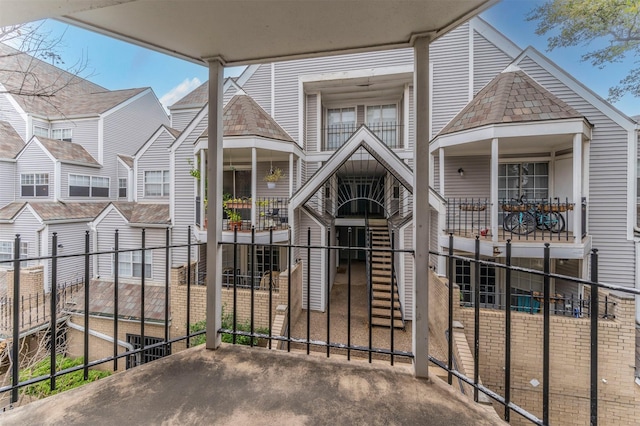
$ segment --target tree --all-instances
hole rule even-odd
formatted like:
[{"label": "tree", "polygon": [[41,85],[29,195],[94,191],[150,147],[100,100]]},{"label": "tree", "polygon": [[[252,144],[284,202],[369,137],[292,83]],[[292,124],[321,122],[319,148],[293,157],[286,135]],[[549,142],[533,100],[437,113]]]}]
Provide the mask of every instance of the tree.
[{"label": "tree", "polygon": [[[558,32],[548,38],[548,51],[563,47],[569,47],[581,45],[587,46],[593,42],[604,47],[597,47],[582,55],[582,61],[590,61],[592,65],[602,68],[608,63],[620,62],[629,55],[636,57],[640,52],[640,2],[636,0],[552,0],[536,7],[526,16],[528,21],[537,21],[536,34],[543,35],[554,31]],[[635,59],[636,67],[630,70],[618,85],[609,89],[609,100],[614,102],[627,93],[640,98],[640,63]]]},{"label": "tree", "polygon": [[[87,69],[88,62],[85,56],[80,59],[70,66],[66,66],[60,54],[64,34],[55,36],[49,31],[45,30],[44,21],[34,23],[19,24],[0,28],[0,93],[8,93],[12,95],[36,98],[50,99],[65,88],[81,81],[88,76],[80,77]],[[57,68],[48,68],[47,78],[43,78],[43,73],[38,70],[43,67],[43,62]]]}]

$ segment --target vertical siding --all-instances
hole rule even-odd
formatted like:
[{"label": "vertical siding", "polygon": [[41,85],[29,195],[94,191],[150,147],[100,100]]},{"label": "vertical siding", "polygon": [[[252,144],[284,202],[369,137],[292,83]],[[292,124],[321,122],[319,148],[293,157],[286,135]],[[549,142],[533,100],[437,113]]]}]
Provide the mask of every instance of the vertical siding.
[{"label": "vertical siding", "polygon": [[[154,94],[150,92],[104,118],[103,164],[104,174],[113,178],[117,177],[117,154],[133,155],[148,139],[158,128],[162,124],[168,125],[169,121],[164,109],[159,103]],[[117,185],[111,184],[111,198],[117,198]],[[168,151],[165,156],[169,157]]]},{"label": "vertical siding", "polygon": [[19,113],[15,110],[13,106],[8,99],[10,95],[6,94],[0,94],[0,120],[9,122],[22,139],[26,141],[27,134],[26,127],[26,120],[21,117]]},{"label": "vertical siding", "polygon": [[[118,229],[119,239],[119,249],[126,249],[141,248],[141,228],[136,228],[130,227],[120,214],[112,210],[105,217],[98,225],[97,230],[98,251],[106,251],[114,249],[115,239],[115,230]],[[164,250],[153,250],[152,259],[152,281],[160,283],[164,283],[165,271],[165,255]],[[146,247],[164,246],[165,242],[165,229],[150,228],[145,231],[145,237]],[[109,254],[99,255],[98,266],[98,276],[101,278],[113,278],[112,266],[113,262],[113,255]],[[125,278],[128,280],[134,279],[138,282],[139,278]]]},{"label": "vertical siding", "polygon": [[473,69],[474,87],[473,91],[474,95],[505,68],[513,59],[477,32],[473,30],[473,42],[474,58]]},{"label": "vertical siding", "polygon": [[271,106],[271,63],[261,64],[243,87],[243,90],[251,97],[268,113],[272,115]]},{"label": "vertical siding", "polygon": [[13,201],[16,195],[16,185],[14,185],[16,173],[16,163],[2,160],[0,158],[0,208]]},{"label": "vertical siding", "polygon": [[[170,158],[168,149],[175,139],[165,130],[160,134],[142,155],[138,157],[137,162],[138,165],[137,170],[137,200],[140,201],[169,202],[169,197],[145,197],[144,178],[145,171],[166,171],[170,170]],[[191,168],[186,158],[184,159],[177,159],[177,161],[184,162]],[[189,159],[193,159],[192,155]]]},{"label": "vertical siding", "polygon": [[92,119],[68,120],[52,122],[51,129],[72,129],[72,142],[81,145],[95,159],[99,161],[98,123],[98,118]]},{"label": "vertical siding", "polygon": [[[104,168],[89,167],[77,165],[66,164],[62,163],[61,166],[61,172],[60,181],[61,189],[60,193],[61,199],[69,201],[84,201],[88,200],[97,201],[106,201],[110,199],[114,199],[113,195],[117,196],[117,172],[109,176]],[[69,196],[69,175],[72,174],[85,175],[99,177],[110,177],[110,191],[111,197],[85,197]]]},{"label": "vertical siding", "polygon": [[433,66],[432,82],[432,137],[437,134],[469,101],[469,24],[464,24],[449,33],[431,44],[430,53],[431,62]]},{"label": "vertical siding", "polygon": [[604,281],[632,287],[635,285],[635,250],[633,241],[627,240],[627,179],[636,175],[634,171],[627,168],[627,149],[628,137],[627,132],[607,117],[593,105],[563,84],[531,59],[526,57],[518,64],[524,71],[545,88],[562,99],[586,117],[594,126],[590,148],[590,163],[588,205],[588,229],[593,238],[593,247],[599,249],[599,277]]},{"label": "vertical siding", "polygon": [[304,139],[304,150],[308,153],[318,151],[317,146],[320,135],[320,129],[318,129],[317,120],[319,112],[317,106],[317,94],[307,95],[305,120],[304,121],[306,137]]},{"label": "vertical siding", "polygon": [[[15,166],[15,175],[12,181],[14,181],[16,198],[23,200],[36,198],[40,200],[49,200],[53,199],[55,186],[56,185],[54,173],[54,163],[49,157],[36,143],[31,143],[23,152]],[[20,175],[23,173],[49,173],[49,197],[21,197]]]},{"label": "vertical siding", "polygon": [[[311,273],[310,300],[310,308],[313,310],[319,310],[324,311],[324,307],[322,304],[322,296],[323,288],[322,271],[324,263],[325,250],[311,250],[311,261],[307,257],[307,249],[301,249],[299,256],[303,260],[304,269],[303,284],[302,286],[303,308],[307,307],[307,274]],[[300,219],[300,230],[299,239],[303,245],[307,245],[308,235],[308,229],[311,228],[311,246],[317,246],[321,245],[321,239],[324,228],[318,224],[304,212],[301,212]]]}]

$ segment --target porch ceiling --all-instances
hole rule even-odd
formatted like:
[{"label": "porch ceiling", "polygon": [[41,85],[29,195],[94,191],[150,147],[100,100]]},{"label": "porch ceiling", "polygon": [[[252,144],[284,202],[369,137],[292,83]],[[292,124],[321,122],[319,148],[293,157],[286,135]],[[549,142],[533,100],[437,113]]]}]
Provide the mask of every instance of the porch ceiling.
[{"label": "porch ceiling", "polygon": [[294,57],[319,56],[350,51],[362,51],[411,46],[412,35],[427,34],[436,38],[497,2],[497,0],[411,0],[383,2],[366,0],[339,1],[331,0],[315,0],[301,1],[283,0],[257,1],[218,0],[214,1],[180,0],[155,1],[149,0],[0,0],[3,12],[0,16],[0,26],[53,17],[140,45],[196,62],[208,58],[219,57],[228,64],[247,64]]},{"label": "porch ceiling", "polygon": [[[572,146],[572,135],[564,135],[550,136],[525,136],[499,139],[499,151],[500,155],[535,154],[535,153],[546,154],[552,151],[557,151],[565,149],[570,149]],[[491,140],[484,140],[465,144],[450,146],[445,149],[446,155],[460,156],[481,155],[490,155],[491,151]]]}]

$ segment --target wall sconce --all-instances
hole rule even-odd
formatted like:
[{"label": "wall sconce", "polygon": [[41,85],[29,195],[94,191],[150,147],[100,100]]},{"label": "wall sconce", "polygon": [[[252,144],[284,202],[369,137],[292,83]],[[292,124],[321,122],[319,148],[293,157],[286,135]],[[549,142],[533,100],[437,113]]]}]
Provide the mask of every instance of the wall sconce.
[{"label": "wall sconce", "polygon": [[464,172],[463,168],[460,168],[457,170],[460,176],[462,177],[464,176]]},{"label": "wall sconce", "polygon": [[64,248],[63,244],[60,243],[56,246],[61,249]]}]

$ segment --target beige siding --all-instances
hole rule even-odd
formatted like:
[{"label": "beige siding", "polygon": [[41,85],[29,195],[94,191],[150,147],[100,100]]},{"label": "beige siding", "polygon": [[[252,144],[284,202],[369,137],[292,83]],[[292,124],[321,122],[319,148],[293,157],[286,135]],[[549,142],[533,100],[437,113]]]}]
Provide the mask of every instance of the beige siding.
[{"label": "beige siding", "polygon": [[16,168],[16,164],[13,162],[0,160],[0,208],[13,201],[16,195],[16,190],[17,188],[15,184]]},{"label": "beige siding", "polygon": [[271,83],[272,77],[271,68],[271,64],[261,64],[244,86],[243,85],[243,90],[257,102],[267,113],[272,114],[271,109]]},{"label": "beige siding", "polygon": [[318,152],[318,139],[320,136],[320,129],[318,129],[318,122],[317,118],[319,113],[317,106],[317,94],[307,95],[307,98],[305,120],[305,132],[306,136],[304,142],[304,148],[307,153],[312,152]]},{"label": "beige siding", "polygon": [[80,145],[95,159],[99,162],[98,118],[94,118],[92,119],[88,119],[68,120],[52,122],[51,125],[51,129],[71,129],[72,133],[72,142]]},{"label": "beige siding", "polygon": [[[303,308],[307,308],[307,278],[309,273],[311,282],[310,291],[310,306],[312,310],[319,310],[324,311],[323,299],[324,281],[322,278],[324,265],[324,260],[326,255],[324,250],[316,249],[311,249],[311,260],[308,259],[308,253],[306,248],[301,248],[299,254],[304,266],[303,282],[302,287]],[[310,217],[305,212],[301,212],[300,219],[300,229],[301,233],[298,238],[301,245],[307,245],[308,241],[308,230],[311,229],[311,246],[317,246],[321,245],[322,239],[322,233],[325,232],[324,227],[320,226]]]},{"label": "beige siding", "polygon": [[49,173],[49,197],[36,197],[40,200],[49,200],[53,199],[55,186],[56,185],[54,173],[54,163],[48,155],[35,143],[31,143],[23,152],[16,164],[14,180],[16,198],[24,200],[30,199],[35,197],[21,197],[20,175],[24,173]]},{"label": "beige siding", "polygon": [[[149,197],[145,196],[145,184],[144,177],[146,171],[170,171],[170,160],[168,148],[176,140],[165,129],[162,132],[145,151],[142,155],[137,158],[137,201],[162,202],[169,203],[169,197]],[[183,161],[189,164],[186,158],[177,161]]]},{"label": "beige siding", "polygon": [[[48,227],[49,232],[47,245],[49,254],[52,254],[52,237],[54,232],[57,232],[58,242],[58,255],[63,256],[80,254],[85,253],[85,239],[86,231],[89,231],[88,222],[79,222],[77,223],[55,224]],[[74,283],[84,279],[85,272],[84,269],[85,261],[84,256],[73,256],[75,257],[61,258],[58,261],[57,286],[60,287]],[[46,277],[47,288],[50,288],[51,283],[50,276]],[[93,271],[93,262],[89,262],[90,277]],[[93,236],[90,232],[90,244],[93,242]],[[90,245],[90,250],[94,252],[94,247]],[[49,268],[52,262],[49,261]]]},{"label": "beige siding", "polygon": [[106,177],[110,178],[109,187],[110,185],[110,194],[117,196],[117,174],[115,173],[111,176],[102,168],[89,167],[76,165],[62,164],[61,169],[60,183],[61,187],[60,189],[61,199],[69,201],[84,201],[88,200],[97,201],[106,201],[114,197],[85,197],[69,196],[69,175],[73,174],[78,175],[85,175],[99,177]]},{"label": "beige siding", "polygon": [[[490,198],[490,157],[486,156],[475,156],[461,157],[455,156],[453,157],[445,157],[445,177],[444,175],[445,189],[444,194],[441,194],[446,198]],[[464,176],[461,177],[458,172],[459,167],[464,169]],[[438,172],[436,168],[436,177],[439,177]]]},{"label": "beige siding", "polygon": [[473,65],[474,81],[474,95],[505,68],[513,59],[476,31],[473,31],[473,39],[474,61]]}]

